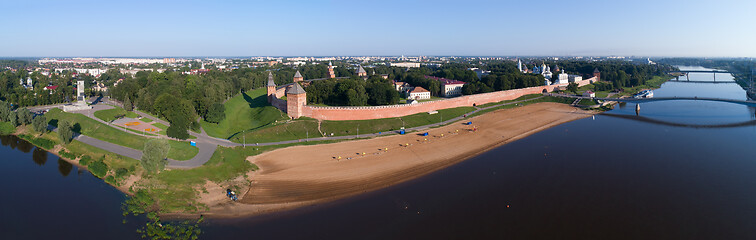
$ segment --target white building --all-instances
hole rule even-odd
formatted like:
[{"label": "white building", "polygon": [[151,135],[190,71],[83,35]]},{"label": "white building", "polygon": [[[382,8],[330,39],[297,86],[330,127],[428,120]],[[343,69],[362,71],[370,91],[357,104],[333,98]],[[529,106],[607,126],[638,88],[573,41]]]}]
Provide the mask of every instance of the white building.
[{"label": "white building", "polygon": [[391,63],[390,62],[391,66],[407,68],[414,68],[412,67],[418,68],[420,67],[420,63],[414,62],[403,62],[401,63]]},{"label": "white building", "polygon": [[419,100],[425,99],[429,99],[431,98],[430,91],[418,86],[419,87],[414,87],[410,92],[409,90],[408,99]]},{"label": "white building", "polygon": [[578,75],[569,75],[569,82],[575,82],[582,81],[582,76]]},{"label": "white building", "polygon": [[569,74],[563,72],[559,74],[558,75],[556,80],[555,78],[554,84],[567,84],[569,81]]},{"label": "white building", "polygon": [[585,92],[581,95],[584,97],[595,97],[595,93],[589,90]]}]

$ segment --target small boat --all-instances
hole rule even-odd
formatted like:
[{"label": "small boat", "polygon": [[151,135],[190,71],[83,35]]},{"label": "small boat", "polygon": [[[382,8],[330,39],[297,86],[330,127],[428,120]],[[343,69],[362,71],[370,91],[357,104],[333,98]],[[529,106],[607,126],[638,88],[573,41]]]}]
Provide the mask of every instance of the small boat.
[{"label": "small boat", "polygon": [[639,93],[634,95],[634,98],[652,98],[654,96],[653,91],[649,90],[644,90],[640,92]]}]

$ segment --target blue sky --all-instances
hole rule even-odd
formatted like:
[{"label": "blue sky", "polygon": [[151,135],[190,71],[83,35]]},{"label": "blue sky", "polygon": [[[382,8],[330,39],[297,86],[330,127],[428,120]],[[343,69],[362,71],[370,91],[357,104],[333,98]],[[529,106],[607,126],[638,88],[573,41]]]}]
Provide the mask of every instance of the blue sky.
[{"label": "blue sky", "polygon": [[680,0],[586,1],[391,1],[260,1],[64,1],[0,0],[2,11],[0,18],[0,57],[42,56],[231,56],[414,55],[479,55],[483,56],[608,55],[738,57],[756,57],[756,0],[684,1]]}]

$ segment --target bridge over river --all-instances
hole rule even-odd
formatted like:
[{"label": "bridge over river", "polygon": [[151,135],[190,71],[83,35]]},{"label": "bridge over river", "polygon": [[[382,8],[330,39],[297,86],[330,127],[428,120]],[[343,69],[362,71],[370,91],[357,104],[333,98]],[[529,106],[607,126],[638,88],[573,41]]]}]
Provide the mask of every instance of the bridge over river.
[{"label": "bridge over river", "polygon": [[552,96],[556,96],[582,99],[584,98],[605,101],[625,102],[632,103],[640,103],[662,101],[690,100],[699,101],[709,101],[724,102],[744,105],[754,107],[756,107],[756,101],[744,100],[740,100],[720,98],[700,97],[664,97],[642,98],[609,98],[587,97],[578,95],[556,94],[552,94]]}]

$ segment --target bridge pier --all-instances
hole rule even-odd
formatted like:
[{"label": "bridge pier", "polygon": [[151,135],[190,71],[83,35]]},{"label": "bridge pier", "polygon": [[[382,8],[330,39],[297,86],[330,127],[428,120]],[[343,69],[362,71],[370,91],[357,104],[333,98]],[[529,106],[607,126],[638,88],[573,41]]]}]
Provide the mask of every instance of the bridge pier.
[{"label": "bridge pier", "polygon": [[690,81],[689,77],[689,73],[686,73],[686,77],[687,81]]},{"label": "bridge pier", "polygon": [[717,72],[713,73],[714,77],[714,81],[716,81],[716,73]]},{"label": "bridge pier", "polygon": [[640,104],[636,104],[636,109],[635,109],[636,111],[636,115],[639,115],[640,108]]}]

